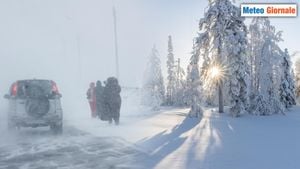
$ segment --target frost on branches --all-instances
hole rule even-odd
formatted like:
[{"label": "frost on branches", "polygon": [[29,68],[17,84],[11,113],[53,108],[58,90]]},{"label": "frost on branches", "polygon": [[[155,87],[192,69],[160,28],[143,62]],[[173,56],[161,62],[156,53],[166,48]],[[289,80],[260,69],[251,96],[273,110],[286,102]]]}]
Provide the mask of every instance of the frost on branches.
[{"label": "frost on branches", "polygon": [[294,80],[292,77],[292,73],[290,57],[287,49],[285,49],[285,50],[283,53],[283,57],[281,65],[283,70],[282,76],[281,78],[281,82],[279,90],[280,94],[280,100],[287,109],[293,105],[296,105],[295,94],[295,85]]},{"label": "frost on branches", "polygon": [[296,98],[299,98],[300,96],[300,58],[298,58],[295,63],[295,89],[296,87],[295,91],[296,93]]},{"label": "frost on branches", "polygon": [[143,84],[142,91],[142,104],[148,106],[152,107],[154,110],[158,110],[164,99],[164,95],[165,91],[163,78],[161,68],[161,63],[157,49],[154,46],[149,57],[148,63],[144,74]]},{"label": "frost on branches", "polygon": [[186,86],[185,76],[185,72],[183,68],[182,68],[180,63],[181,63],[179,58],[178,58],[175,65],[176,70],[175,71],[175,86],[174,101],[174,105],[179,106],[185,106],[186,104],[184,98]]},{"label": "frost on branches", "polygon": [[[247,70],[248,66],[246,60],[246,47],[247,43],[246,34],[246,27],[244,23],[244,19],[240,17],[240,12],[239,8],[235,6],[228,0],[212,0],[209,4],[209,8],[204,18],[200,20],[200,31],[199,36],[197,39],[197,50],[203,58],[201,72],[201,79],[204,79],[204,83],[207,83],[210,76],[212,75],[207,73],[207,71],[211,66],[216,65],[227,70],[221,70],[230,82],[226,83],[220,82],[218,85],[229,84],[221,87],[227,91],[230,99],[232,116],[238,116],[245,112],[245,108],[247,107]],[[211,86],[214,84],[204,84],[204,86]],[[221,80],[225,80],[225,77],[221,77]]]},{"label": "frost on branches", "polygon": [[188,105],[191,106],[191,111],[190,109],[189,116],[192,117],[198,117],[202,116],[203,110],[202,112],[201,103],[201,87],[200,89],[201,84],[199,70],[199,55],[198,51],[199,51],[196,45],[194,45],[193,53],[191,59],[190,58],[190,63],[188,67],[187,82],[187,90],[185,91],[185,95],[187,102]]},{"label": "frost on branches", "polygon": [[245,113],[248,106],[248,101],[247,99],[248,95],[247,91],[248,71],[249,66],[246,61],[247,34],[246,33],[247,29],[244,23],[244,18],[240,18],[240,8],[228,4],[229,12],[231,18],[226,21],[227,25],[225,32],[226,36],[224,41],[227,47],[226,54],[228,60],[229,76],[229,94],[231,97],[231,107],[230,109],[233,116],[238,116],[241,114]]},{"label": "frost on branches", "polygon": [[167,77],[166,100],[166,104],[169,105],[173,105],[175,101],[176,97],[175,95],[176,89],[176,79],[175,74],[176,76],[175,69],[175,63],[173,51],[172,38],[173,37],[169,36],[168,43],[168,48],[167,65],[167,71],[168,75]]},{"label": "frost on branches", "polygon": [[283,113],[284,109],[283,105],[279,98],[279,94],[278,92],[280,84],[282,71],[281,60],[282,56],[282,52],[278,45],[278,42],[282,41],[281,36],[282,32],[277,32],[274,26],[271,25],[268,18],[254,18],[251,23],[249,31],[250,33],[250,44],[249,49],[250,49],[251,67],[251,74],[252,84],[253,88],[251,92],[251,105],[250,107],[251,113],[259,115],[270,115],[276,113]]}]

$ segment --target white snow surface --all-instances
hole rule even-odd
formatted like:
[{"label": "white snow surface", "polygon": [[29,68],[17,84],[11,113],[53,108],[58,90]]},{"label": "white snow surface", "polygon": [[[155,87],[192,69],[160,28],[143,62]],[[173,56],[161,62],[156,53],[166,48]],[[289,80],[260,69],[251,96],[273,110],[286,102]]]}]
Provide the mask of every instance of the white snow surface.
[{"label": "white snow surface", "polygon": [[105,168],[172,169],[271,169],[300,169],[300,136],[299,132],[300,126],[300,107],[296,106],[284,115],[262,116],[245,115],[238,118],[233,118],[226,113],[221,115],[212,108],[205,108],[202,119],[186,117],[189,109],[177,108],[163,108],[159,111],[152,111],[144,107],[137,106],[136,98],[137,92],[123,92],[123,101],[120,126],[115,126],[99,120],[90,118],[88,109],[83,109],[73,113],[65,112],[64,134],[60,136],[55,136],[50,133],[47,128],[23,129],[14,133],[7,133],[4,121],[5,117],[4,113],[0,113],[0,130],[1,134],[0,143],[0,169],[21,168],[44,168],[48,169],[53,168]]},{"label": "white snow surface", "polygon": [[[139,142],[139,145],[146,149],[150,157],[144,162],[147,168],[197,169],[292,169],[300,168],[300,163],[298,159],[300,155],[300,135],[298,131],[300,127],[300,108],[296,107],[285,116],[281,115],[267,116],[254,116],[246,115],[240,118],[233,118],[226,114],[220,114],[210,109],[206,110],[202,119],[193,119],[186,117],[187,110],[178,110],[165,112],[158,116],[165,116],[165,118],[157,117],[157,128],[160,123],[161,131]],[[169,121],[173,122],[172,126]],[[168,121],[167,125],[164,121]]]}]

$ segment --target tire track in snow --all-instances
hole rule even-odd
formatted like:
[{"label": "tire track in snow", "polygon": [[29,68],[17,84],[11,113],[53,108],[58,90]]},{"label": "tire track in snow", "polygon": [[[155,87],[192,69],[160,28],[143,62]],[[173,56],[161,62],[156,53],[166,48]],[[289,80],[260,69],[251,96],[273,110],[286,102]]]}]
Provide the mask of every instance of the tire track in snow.
[{"label": "tire track in snow", "polygon": [[139,168],[133,164],[135,157],[139,156],[139,152],[130,144],[121,138],[113,137],[96,137],[88,133],[79,130],[71,126],[66,126],[64,130],[64,134],[60,136],[55,136],[47,129],[26,129],[12,133],[6,134],[0,144],[0,169],[12,169],[16,168],[25,169],[29,168],[32,169],[50,169],[54,168],[71,169],[83,169],[81,168],[90,169],[94,168],[109,169],[124,169]]}]

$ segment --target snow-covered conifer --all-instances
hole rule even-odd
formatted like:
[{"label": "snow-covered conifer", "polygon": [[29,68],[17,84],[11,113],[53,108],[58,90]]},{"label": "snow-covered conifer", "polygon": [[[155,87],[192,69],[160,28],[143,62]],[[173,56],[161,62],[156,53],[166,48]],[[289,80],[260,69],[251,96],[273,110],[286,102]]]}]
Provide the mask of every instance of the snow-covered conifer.
[{"label": "snow-covered conifer", "polygon": [[280,101],[284,104],[285,108],[288,108],[296,104],[295,97],[295,85],[294,80],[292,77],[292,73],[290,57],[287,49],[284,50],[281,66],[283,70],[281,80],[280,89],[279,87],[280,97]]},{"label": "snow-covered conifer", "polygon": [[[209,3],[209,7],[203,18],[200,21],[200,32],[196,42],[199,52],[203,59],[201,71],[201,76],[205,84],[208,81],[204,79],[210,78],[211,74],[206,74],[210,67],[217,65],[222,73],[227,74],[229,81],[228,86],[224,86],[222,80],[217,83],[220,87],[219,93],[223,94],[221,89],[228,88],[229,93],[229,97],[231,101],[231,111],[234,116],[238,116],[245,111],[245,107],[247,107],[247,73],[246,50],[247,41],[246,36],[246,27],[244,23],[244,18],[241,17],[239,8],[232,4],[230,0],[211,0]],[[220,99],[218,104],[223,104],[224,100]],[[208,86],[213,84],[205,85],[203,86]],[[227,68],[227,70],[221,70]]]},{"label": "snow-covered conifer", "polygon": [[184,78],[185,78],[185,72],[181,66],[180,58],[177,59],[175,66],[175,87],[174,104],[177,106],[181,106],[185,105],[185,101],[184,98],[186,86],[186,82]]},{"label": "snow-covered conifer", "polygon": [[143,88],[142,91],[143,93],[142,104],[153,107],[155,109],[159,109],[159,107],[162,103],[164,99],[165,90],[163,78],[161,68],[161,63],[157,49],[154,46],[149,57],[148,63],[144,74]]},{"label": "snow-covered conifer", "polygon": [[175,69],[175,64],[173,51],[172,38],[173,37],[169,36],[168,43],[168,48],[167,65],[167,74],[168,72],[167,80],[166,97],[166,104],[169,105],[173,105],[175,100],[176,86],[176,79],[175,74],[176,76]]},{"label": "snow-covered conifer", "polygon": [[[250,54],[253,59],[254,57],[254,63],[251,68],[252,68],[252,72],[253,88],[251,98],[251,109],[254,110],[252,113],[260,115],[268,115],[283,112],[283,108],[281,103],[279,99],[279,94],[275,91],[278,91],[280,82],[281,73],[281,69],[278,60],[280,61],[281,51],[278,45],[278,41],[282,41],[281,37],[282,31],[277,32],[274,26],[271,25],[268,18],[254,18],[250,26]],[[258,105],[261,105],[265,111],[259,111]]]},{"label": "snow-covered conifer", "polygon": [[295,89],[296,97],[299,98],[300,94],[300,58],[298,58],[295,63]]},{"label": "snow-covered conifer", "polygon": [[185,92],[185,96],[187,100],[187,104],[191,106],[191,109],[189,113],[190,116],[195,116],[197,117],[202,116],[202,111],[200,103],[201,101],[201,87],[200,89],[201,84],[199,70],[199,50],[198,46],[194,44],[194,46],[192,56],[190,60],[190,64],[188,66],[187,83],[186,81],[187,85],[186,84],[187,89]]}]

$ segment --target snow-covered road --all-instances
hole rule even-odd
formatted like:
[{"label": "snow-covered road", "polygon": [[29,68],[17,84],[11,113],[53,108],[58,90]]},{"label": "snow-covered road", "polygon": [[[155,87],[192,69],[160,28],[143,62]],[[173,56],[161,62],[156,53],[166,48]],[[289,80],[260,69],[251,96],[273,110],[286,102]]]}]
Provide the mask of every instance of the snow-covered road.
[{"label": "snow-covered road", "polygon": [[147,112],[151,115],[154,113],[147,111],[140,112],[140,108],[135,106],[135,100],[130,99],[124,91],[120,126],[109,125],[108,123],[90,117],[88,103],[80,107],[72,107],[68,105],[69,101],[64,107],[64,131],[62,135],[54,135],[49,129],[49,127],[39,128],[21,128],[21,130],[10,132],[6,129],[7,119],[6,115],[7,109],[6,102],[1,103],[0,110],[0,169],[52,169],[56,168],[71,169],[124,169],[141,168],[136,161],[145,154],[134,145],[135,140],[141,139],[139,133],[142,133],[143,128],[138,128],[136,122],[148,117]]},{"label": "snow-covered road", "polygon": [[[130,115],[136,113],[132,101],[128,98],[128,92],[123,92],[123,104],[121,121],[121,125],[117,127],[101,121],[97,119],[91,119],[89,115],[89,108],[86,100],[81,101],[67,102],[63,105],[64,113],[64,131],[62,135],[54,135],[49,129],[49,127],[39,128],[21,128],[21,130],[10,132],[6,129],[7,119],[6,114],[8,107],[5,99],[0,106],[0,169],[52,169],[56,168],[71,169],[93,169],[97,168],[104,169],[123,169],[140,168],[135,161],[137,156],[142,156],[142,153],[136,148],[132,142],[128,142],[129,138],[134,135],[133,129],[130,124],[135,119]],[[77,107],[71,105],[78,102],[87,104],[81,104]],[[129,93],[131,96],[135,94]],[[134,117],[139,118],[135,114]]]},{"label": "snow-covered road", "polygon": [[143,169],[164,169],[168,168],[177,169],[278,169],[300,169],[300,136],[299,132],[300,126],[300,109],[298,105],[285,115],[261,116],[245,115],[239,118],[233,118],[226,114],[221,114],[207,108],[202,119],[192,118],[187,117],[188,109],[176,108],[163,108],[159,111],[153,112],[142,107],[134,106],[135,102],[131,102],[123,96],[124,101],[120,126],[110,125],[97,119],[91,119],[87,111],[78,110],[75,114],[66,109],[64,124],[64,134],[60,136],[52,135],[48,128],[28,129],[22,129],[13,133],[8,133],[3,122],[3,112],[0,118],[0,165],[0,169],[38,169],[43,168],[47,169],[58,168],[69,169],[96,168],[107,169],[130,168]]},{"label": "snow-covered road", "polygon": [[134,158],[138,155],[138,151],[129,143],[123,139],[115,137],[97,137],[70,126],[64,126],[65,131],[64,134],[60,136],[56,136],[51,133],[48,128],[30,129],[24,129],[11,133],[2,134],[0,144],[0,169],[51,169],[56,168],[71,169],[93,169],[97,168],[110,169],[124,169],[139,168],[134,165]]}]

